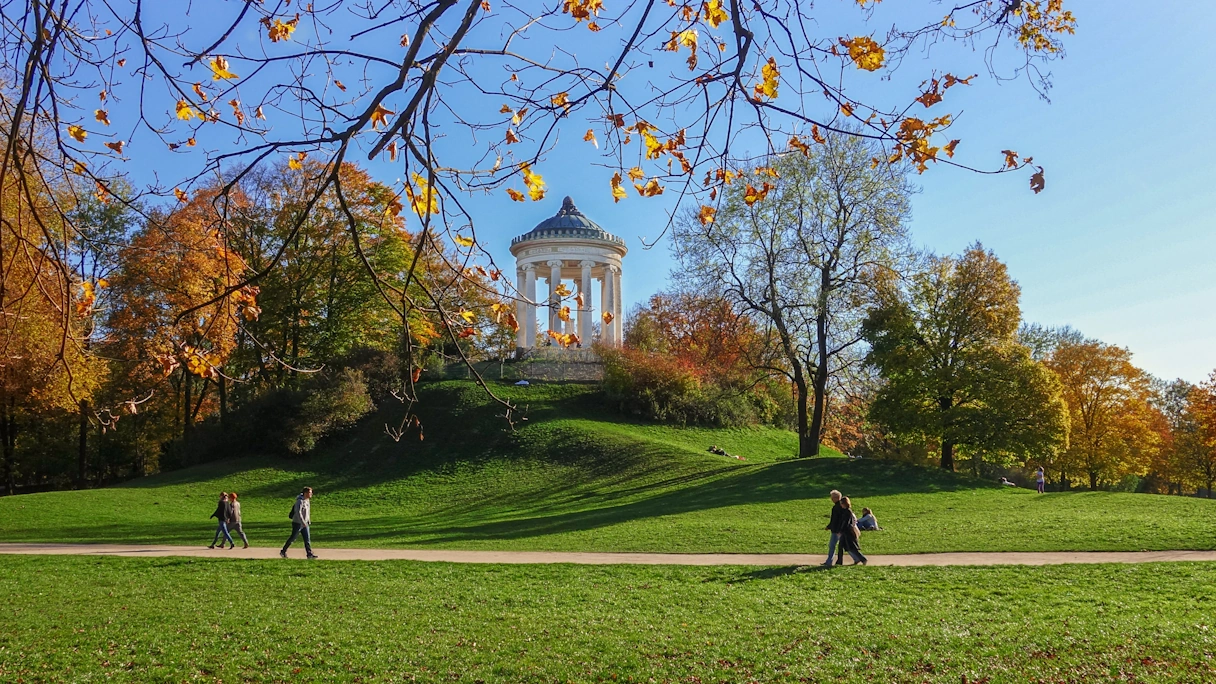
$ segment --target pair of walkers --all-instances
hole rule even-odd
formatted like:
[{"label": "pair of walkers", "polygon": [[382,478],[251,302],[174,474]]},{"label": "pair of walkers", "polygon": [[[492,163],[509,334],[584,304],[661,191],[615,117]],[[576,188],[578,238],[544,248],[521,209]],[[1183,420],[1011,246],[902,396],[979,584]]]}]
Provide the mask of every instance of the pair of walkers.
[{"label": "pair of walkers", "polygon": [[[860,531],[858,525],[858,520],[851,507],[851,501],[836,490],[831,490],[830,495],[833,505],[829,525],[824,529],[831,533],[827,558],[823,565],[827,567],[833,567],[833,557],[837,555],[838,550],[848,553],[855,564],[867,564],[867,558],[861,553],[860,544]],[[843,553],[841,553],[837,565],[843,564]]]},{"label": "pair of walkers", "polygon": [[235,531],[243,541],[243,548],[249,548],[248,540],[242,528],[240,503],[236,492],[221,493],[216,511],[209,517],[216,518],[218,522],[215,535],[209,549],[214,549],[218,541],[220,549],[224,549],[224,540],[229,544],[228,549],[236,547],[230,532]]}]

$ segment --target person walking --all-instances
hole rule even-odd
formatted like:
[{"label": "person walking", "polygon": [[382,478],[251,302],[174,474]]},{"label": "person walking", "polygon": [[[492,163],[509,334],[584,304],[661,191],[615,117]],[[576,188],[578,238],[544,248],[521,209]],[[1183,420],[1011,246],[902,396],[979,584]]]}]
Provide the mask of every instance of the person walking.
[{"label": "person walking", "polygon": [[239,535],[244,544],[243,549],[249,548],[248,540],[243,530],[241,512],[241,505],[238,499],[238,495],[235,491],[229,494],[230,506],[229,531],[234,531]]},{"label": "person walking", "polygon": [[228,494],[222,492],[215,512],[210,517],[217,519],[218,523],[213,541],[208,548],[214,549],[218,540],[222,550],[223,542],[221,536],[233,547],[235,547],[228,529],[228,521],[231,515],[231,508]]},{"label": "person walking", "polygon": [[827,559],[823,565],[830,568],[833,564],[833,557],[836,553],[837,547],[840,542],[843,529],[843,524],[846,519],[845,510],[841,507],[840,503],[842,496],[840,492],[836,490],[831,490],[830,497],[833,503],[833,507],[831,513],[829,523],[825,529],[830,532],[829,546]]},{"label": "person walking", "polygon": [[861,552],[860,545],[860,531],[857,524],[857,519],[851,508],[851,503],[848,497],[842,497],[839,504],[846,514],[841,535],[841,544],[852,558],[855,564],[866,565],[868,560]]},{"label": "person walking", "polygon": [[1036,480],[1037,492],[1042,495],[1045,491],[1045,473],[1043,467],[1039,466],[1037,469],[1035,474]]},{"label": "person walking", "polygon": [[310,500],[314,491],[309,487],[305,487],[294,503],[290,516],[293,527],[291,535],[280,552],[281,557],[286,558],[288,549],[298,536],[302,536],[308,560],[319,558],[312,552],[310,540]]}]

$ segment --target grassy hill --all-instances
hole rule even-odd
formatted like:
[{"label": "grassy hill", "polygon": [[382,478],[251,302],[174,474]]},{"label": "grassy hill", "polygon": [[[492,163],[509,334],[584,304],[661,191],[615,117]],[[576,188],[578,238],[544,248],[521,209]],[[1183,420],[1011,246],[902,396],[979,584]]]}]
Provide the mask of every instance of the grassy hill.
[{"label": "grassy hill", "polygon": [[[455,381],[430,384],[423,395],[424,442],[411,435],[398,443],[385,436],[384,425],[398,422],[401,409],[389,405],[348,434],[328,441],[307,458],[289,460],[251,454],[100,490],[35,494],[0,499],[0,541],[72,541],[207,544],[211,539],[210,515],[219,491],[239,491],[251,544],[278,545],[286,535],[290,501],[303,485],[314,486],[314,542],[319,546],[417,546],[488,549],[708,552],[795,552],[821,549],[826,543],[827,491],[836,487],[853,497],[856,506],[871,506],[886,530],[863,537],[867,553],[985,550],[1112,550],[1213,548],[1216,544],[1216,503],[1197,499],[1099,492],[1038,495],[1028,490],[1010,490],[955,474],[876,461],[851,461],[830,453],[818,459],[793,459],[797,442],[790,432],[768,428],[722,430],[642,425],[607,412],[595,390],[575,385],[495,386],[495,390],[526,407],[515,432],[508,431],[499,408],[471,383]],[[748,459],[740,462],[706,452],[712,443]]]}]

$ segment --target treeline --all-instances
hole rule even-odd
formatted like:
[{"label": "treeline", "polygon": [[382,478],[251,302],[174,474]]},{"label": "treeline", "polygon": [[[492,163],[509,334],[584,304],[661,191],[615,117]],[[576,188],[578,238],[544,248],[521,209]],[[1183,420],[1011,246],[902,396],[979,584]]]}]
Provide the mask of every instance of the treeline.
[{"label": "treeline", "polygon": [[[172,203],[152,206],[122,193],[120,184],[91,194],[62,190],[76,178],[6,176],[0,258],[6,271],[0,297],[4,315],[1,332],[6,361],[0,372],[0,487],[4,492],[102,484],[214,458],[238,448],[288,454],[306,451],[321,437],[358,419],[383,402],[401,403],[403,417],[408,415],[413,382],[454,358],[495,358],[513,348],[513,330],[496,312],[508,311],[499,273],[465,266],[466,255],[421,231],[407,229],[399,194],[350,163],[339,168],[340,181],[315,198],[322,165],[294,159],[272,168],[233,169],[176,196]],[[419,426],[406,419],[400,437]]]},{"label": "treeline", "polygon": [[1052,329],[1022,321],[1019,288],[997,256],[977,243],[956,257],[925,254],[912,249],[906,227],[910,192],[905,170],[871,162],[882,150],[854,137],[829,135],[823,145],[777,156],[765,167],[726,172],[727,192],[717,215],[687,213],[677,221],[673,251],[680,264],[672,279],[681,285],[630,314],[625,348],[608,354],[606,388],[614,403],[626,413],[669,422],[732,425],[764,422],[789,426],[800,434],[800,456],[815,456],[823,442],[856,456],[897,459],[996,476],[1024,477],[1041,466],[1054,487],[1211,494],[1216,465],[1216,374],[1202,385],[1155,379],[1133,364],[1129,350],[1087,338],[1069,328]]}]

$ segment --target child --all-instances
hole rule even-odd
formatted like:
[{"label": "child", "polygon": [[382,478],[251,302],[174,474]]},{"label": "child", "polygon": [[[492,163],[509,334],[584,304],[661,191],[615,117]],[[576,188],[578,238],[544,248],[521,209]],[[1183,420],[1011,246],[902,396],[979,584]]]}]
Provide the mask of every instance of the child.
[{"label": "child", "polygon": [[878,525],[876,519],[871,510],[867,507],[862,509],[863,516],[857,522],[858,529],[862,531],[876,531],[881,529]]}]

